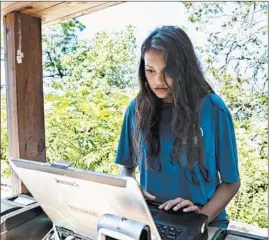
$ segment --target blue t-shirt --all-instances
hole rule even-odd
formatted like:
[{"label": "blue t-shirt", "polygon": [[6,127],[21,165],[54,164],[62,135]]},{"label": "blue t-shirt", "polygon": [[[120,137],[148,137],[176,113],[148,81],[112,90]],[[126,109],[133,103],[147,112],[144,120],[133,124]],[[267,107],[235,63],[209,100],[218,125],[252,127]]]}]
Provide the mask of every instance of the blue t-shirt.
[{"label": "blue t-shirt", "polygon": [[[156,197],[156,201],[163,202],[180,197],[192,201],[194,204],[203,206],[212,198],[220,182],[230,183],[239,181],[238,161],[235,134],[231,115],[227,107],[221,98],[214,93],[211,93],[203,99],[200,110],[200,125],[203,136],[204,144],[204,153],[205,165],[209,175],[208,181],[205,180],[197,163],[194,167],[195,179],[193,182],[193,176],[187,166],[186,153],[183,152],[181,159],[181,164],[175,164],[171,159],[171,151],[173,146],[174,134],[171,129],[172,107],[170,104],[163,104],[162,108],[159,128],[160,132],[160,148],[159,161],[154,161],[161,163],[161,171],[154,171],[148,168],[145,159],[146,147],[142,148],[142,156],[137,160],[140,172],[140,183],[141,187]],[[129,105],[126,111],[123,123],[115,162],[133,169],[134,165],[132,158],[132,139],[135,128],[136,102],[134,99]],[[222,227],[226,228],[229,224],[225,209],[210,223],[211,226]]]}]

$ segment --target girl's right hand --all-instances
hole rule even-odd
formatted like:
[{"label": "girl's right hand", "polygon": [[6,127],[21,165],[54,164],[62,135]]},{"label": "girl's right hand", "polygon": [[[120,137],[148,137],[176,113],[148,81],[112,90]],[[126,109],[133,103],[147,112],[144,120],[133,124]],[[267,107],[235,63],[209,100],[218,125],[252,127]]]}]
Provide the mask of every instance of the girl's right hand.
[{"label": "girl's right hand", "polygon": [[145,199],[153,201],[157,198],[156,197],[152,195],[148,192],[146,190],[142,189],[142,193],[143,193]]}]

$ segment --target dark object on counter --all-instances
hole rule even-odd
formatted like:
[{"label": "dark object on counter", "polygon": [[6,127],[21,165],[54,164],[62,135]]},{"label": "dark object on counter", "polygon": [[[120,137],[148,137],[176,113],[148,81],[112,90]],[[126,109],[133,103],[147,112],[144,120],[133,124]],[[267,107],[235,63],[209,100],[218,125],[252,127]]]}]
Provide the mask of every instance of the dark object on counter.
[{"label": "dark object on counter", "polygon": [[39,205],[35,200],[30,194],[23,194],[1,199],[1,240],[37,240],[42,239],[45,234],[51,229],[52,225],[50,220]]}]

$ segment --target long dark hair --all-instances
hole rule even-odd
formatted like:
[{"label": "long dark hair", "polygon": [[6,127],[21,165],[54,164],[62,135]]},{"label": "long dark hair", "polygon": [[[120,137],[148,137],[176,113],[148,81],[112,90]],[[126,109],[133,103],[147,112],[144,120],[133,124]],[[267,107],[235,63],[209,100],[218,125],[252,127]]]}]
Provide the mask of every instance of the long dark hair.
[{"label": "long dark hair", "polygon": [[181,163],[180,156],[182,150],[185,150],[187,155],[187,164],[193,175],[193,167],[197,160],[204,177],[207,173],[204,162],[204,150],[203,139],[200,127],[200,118],[199,116],[201,99],[213,91],[213,89],[205,79],[202,72],[201,67],[196,55],[192,44],[187,34],[181,28],[173,26],[164,26],[153,31],[143,43],[141,49],[141,56],[139,66],[139,76],[140,90],[136,99],[136,127],[134,137],[134,143],[137,150],[141,149],[142,141],[145,141],[147,148],[148,146],[146,157],[148,165],[151,169],[155,161],[158,157],[160,146],[159,126],[160,112],[163,102],[157,98],[147,85],[147,80],[145,74],[145,64],[144,57],[146,52],[151,48],[161,52],[166,56],[166,66],[163,73],[165,78],[165,73],[172,77],[173,81],[172,93],[173,101],[172,105],[173,111],[173,115],[171,123],[171,127],[175,137],[171,154],[171,161]]}]

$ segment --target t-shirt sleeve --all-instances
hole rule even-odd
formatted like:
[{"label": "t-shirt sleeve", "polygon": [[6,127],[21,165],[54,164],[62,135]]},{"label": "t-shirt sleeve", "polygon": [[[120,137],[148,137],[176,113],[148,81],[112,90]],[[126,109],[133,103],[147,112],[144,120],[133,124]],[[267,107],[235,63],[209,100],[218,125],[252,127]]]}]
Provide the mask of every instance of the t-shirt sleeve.
[{"label": "t-shirt sleeve", "polygon": [[221,181],[227,183],[231,183],[240,181],[238,166],[238,159],[236,139],[235,134],[233,121],[230,112],[226,106],[224,107],[226,108],[217,110],[217,130],[216,128],[217,134],[217,139],[216,137],[217,145],[217,169],[219,172],[221,177]]},{"label": "t-shirt sleeve", "polygon": [[133,106],[132,102],[127,109],[125,113],[120,135],[117,151],[115,161],[115,163],[123,165],[129,168],[134,168],[134,166],[132,156],[133,152],[132,141],[134,116]]}]

